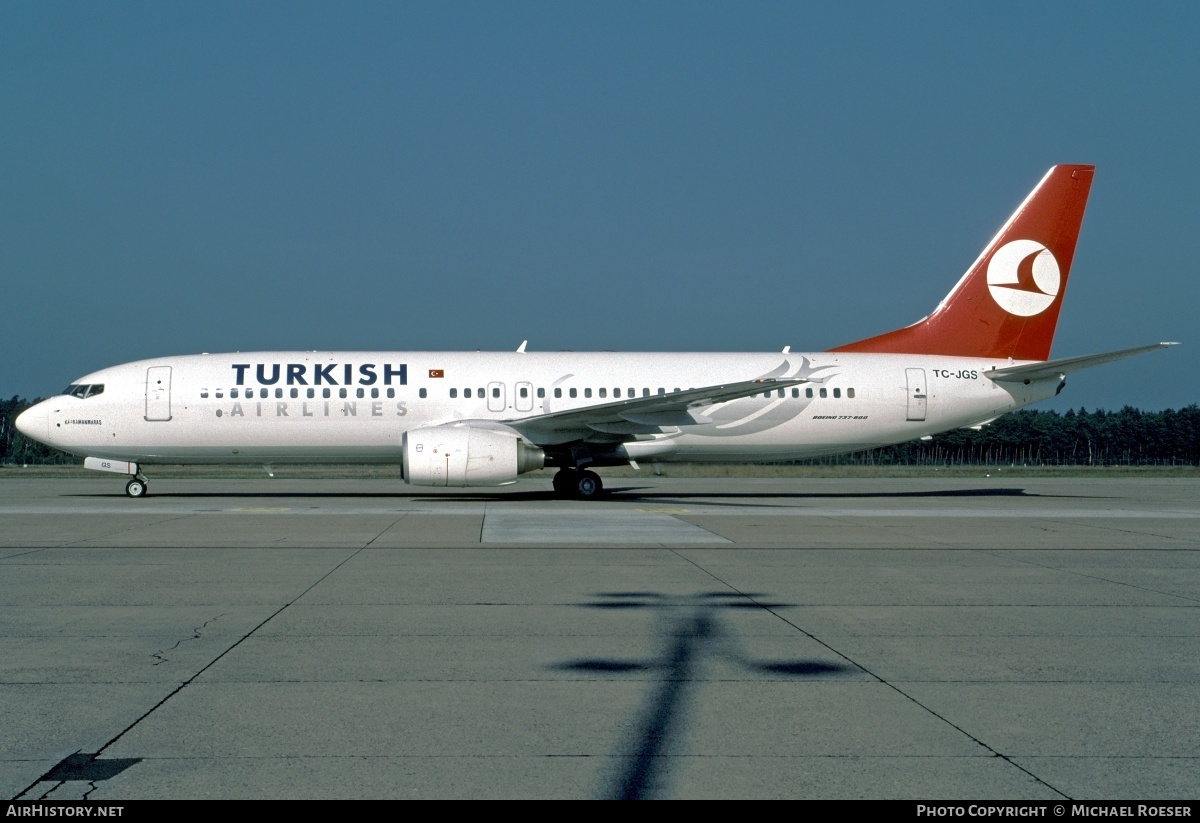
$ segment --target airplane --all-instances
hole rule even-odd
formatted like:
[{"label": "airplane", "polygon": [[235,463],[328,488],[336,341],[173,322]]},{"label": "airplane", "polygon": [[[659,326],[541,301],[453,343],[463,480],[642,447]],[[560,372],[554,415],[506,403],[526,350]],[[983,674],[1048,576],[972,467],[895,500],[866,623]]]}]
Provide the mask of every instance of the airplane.
[{"label": "airplane", "polygon": [[142,468],[162,464],[264,464],[321,463],[398,464],[402,479],[413,486],[500,486],[545,467],[557,468],[552,485],[558,496],[590,499],[602,493],[602,480],[593,468],[646,462],[781,461],[848,453],[931,436],[955,428],[978,428],[1013,410],[1058,394],[1070,373],[1176,344],[1160,343],[1100,354],[1048,360],[1094,171],[1091,165],[1056,165],[1047,172],[932,313],[910,326],[819,352],[732,353],[528,352],[523,342],[515,352],[261,352],[171,356],[123,364],[91,373],[19,415],[15,426],[28,437],[84,458],[86,468],[128,475],[127,496],[144,497],[149,487]]}]

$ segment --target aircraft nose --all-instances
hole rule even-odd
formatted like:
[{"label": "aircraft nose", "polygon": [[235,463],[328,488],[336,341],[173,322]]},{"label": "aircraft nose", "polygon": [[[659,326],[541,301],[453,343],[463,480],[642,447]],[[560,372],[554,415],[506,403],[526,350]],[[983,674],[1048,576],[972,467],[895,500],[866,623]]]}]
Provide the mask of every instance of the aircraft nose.
[{"label": "aircraft nose", "polygon": [[43,401],[27,409],[16,417],[14,424],[19,432],[30,438],[44,443],[49,436],[49,411],[47,402]]}]

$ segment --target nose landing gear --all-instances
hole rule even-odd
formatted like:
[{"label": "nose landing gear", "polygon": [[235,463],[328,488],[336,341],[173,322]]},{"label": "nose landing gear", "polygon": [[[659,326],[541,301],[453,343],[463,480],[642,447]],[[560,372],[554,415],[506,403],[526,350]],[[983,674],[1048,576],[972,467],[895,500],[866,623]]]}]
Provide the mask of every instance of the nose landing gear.
[{"label": "nose landing gear", "polygon": [[148,485],[145,479],[135,476],[129,480],[126,486],[126,494],[132,498],[138,498],[146,496],[148,489]]}]

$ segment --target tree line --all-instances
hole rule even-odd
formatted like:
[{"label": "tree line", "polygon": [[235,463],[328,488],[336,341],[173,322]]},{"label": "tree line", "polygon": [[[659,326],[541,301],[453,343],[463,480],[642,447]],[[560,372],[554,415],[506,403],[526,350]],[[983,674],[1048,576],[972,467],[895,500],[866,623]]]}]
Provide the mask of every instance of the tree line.
[{"label": "tree line", "polygon": [[1116,412],[1084,409],[1065,411],[1018,410],[1004,415],[978,431],[966,429],[948,431],[927,440],[917,440],[815,462],[875,465],[998,465],[1099,466],[1200,465],[1200,407],[1193,404],[1178,410],[1144,411],[1128,406]]},{"label": "tree line", "polygon": [[[1181,409],[1147,412],[1127,406],[1116,412],[1105,411],[1069,410],[1061,414],[1055,411],[1019,410],[1005,415],[980,430],[955,430],[922,440],[809,462],[831,464],[896,465],[1036,465],[1059,466],[1100,465],[1200,465],[1200,407],[1194,404]],[[0,400],[0,463],[31,464],[76,464],[82,460],[24,437],[12,424],[18,414],[35,402],[14,396],[9,400]]]},{"label": "tree line", "polygon": [[16,430],[13,422],[20,412],[42,399],[38,397],[31,401],[15,396],[8,400],[0,399],[0,463],[32,464],[43,465],[82,463],[82,459],[65,453],[29,439]]}]

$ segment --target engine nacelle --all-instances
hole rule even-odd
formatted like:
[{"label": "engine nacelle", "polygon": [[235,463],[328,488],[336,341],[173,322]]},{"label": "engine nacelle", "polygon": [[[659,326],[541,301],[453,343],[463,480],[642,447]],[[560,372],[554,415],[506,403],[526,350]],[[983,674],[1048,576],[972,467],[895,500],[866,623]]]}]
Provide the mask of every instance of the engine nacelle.
[{"label": "engine nacelle", "polygon": [[463,425],[450,424],[413,429],[405,433],[402,448],[404,480],[413,485],[454,487],[498,485],[514,481],[519,474],[544,468],[545,455],[542,449],[528,445],[515,433]]}]

